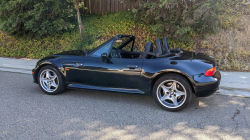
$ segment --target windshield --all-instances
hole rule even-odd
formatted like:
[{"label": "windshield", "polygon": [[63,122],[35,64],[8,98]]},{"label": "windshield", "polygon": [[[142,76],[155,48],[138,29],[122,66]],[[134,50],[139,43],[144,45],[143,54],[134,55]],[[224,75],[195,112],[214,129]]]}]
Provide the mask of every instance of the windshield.
[{"label": "windshield", "polygon": [[108,43],[112,40],[115,38],[113,38],[103,43],[97,47],[89,50],[87,52],[86,50],[86,55],[88,55],[96,50],[97,50],[104,45]]}]

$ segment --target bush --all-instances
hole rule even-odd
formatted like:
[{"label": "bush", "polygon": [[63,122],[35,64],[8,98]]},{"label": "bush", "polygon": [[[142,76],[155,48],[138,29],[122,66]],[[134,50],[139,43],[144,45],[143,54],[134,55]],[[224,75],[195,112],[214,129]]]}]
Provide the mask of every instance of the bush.
[{"label": "bush", "polygon": [[140,3],[133,11],[135,14],[137,21],[148,25],[152,25],[152,30],[163,36],[167,36],[176,40],[181,41],[190,41],[193,35],[201,37],[205,37],[206,34],[216,33],[219,28],[219,23],[218,14],[220,10],[220,6],[222,1],[214,0],[165,0],[155,1],[151,0],[151,3],[147,0],[141,0]]},{"label": "bush", "polygon": [[33,37],[38,36],[40,37],[60,33],[73,29],[74,25],[70,22],[71,20],[73,10],[71,8],[72,5],[65,0],[0,0],[0,30],[1,30],[10,34],[19,36],[28,35]]}]

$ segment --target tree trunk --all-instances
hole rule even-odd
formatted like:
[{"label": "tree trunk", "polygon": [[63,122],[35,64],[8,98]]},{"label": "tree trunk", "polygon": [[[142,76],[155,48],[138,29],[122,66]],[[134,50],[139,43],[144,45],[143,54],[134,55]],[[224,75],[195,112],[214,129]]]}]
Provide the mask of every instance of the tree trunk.
[{"label": "tree trunk", "polygon": [[79,9],[79,2],[75,2],[75,4],[74,2],[75,8],[77,12],[77,17],[79,25],[80,34],[82,37],[82,23]]}]

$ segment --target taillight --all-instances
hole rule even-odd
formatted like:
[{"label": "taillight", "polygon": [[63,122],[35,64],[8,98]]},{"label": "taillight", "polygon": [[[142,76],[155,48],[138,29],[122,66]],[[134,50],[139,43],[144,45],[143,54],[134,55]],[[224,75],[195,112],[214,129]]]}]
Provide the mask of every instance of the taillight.
[{"label": "taillight", "polygon": [[216,67],[214,67],[212,68],[207,70],[204,75],[207,76],[213,76],[214,75],[216,71]]}]

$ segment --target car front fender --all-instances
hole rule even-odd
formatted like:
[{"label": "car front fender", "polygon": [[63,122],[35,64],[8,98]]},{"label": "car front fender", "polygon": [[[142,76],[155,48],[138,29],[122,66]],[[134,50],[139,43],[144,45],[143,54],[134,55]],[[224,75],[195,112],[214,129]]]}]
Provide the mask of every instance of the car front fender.
[{"label": "car front fender", "polygon": [[60,73],[61,75],[62,73],[62,77],[65,78],[65,71],[61,63],[57,63],[52,61],[52,62],[48,60],[40,60],[39,62],[38,60],[36,67],[32,70],[33,78],[34,83],[38,83],[37,78],[37,76],[41,68],[48,65],[55,67]]}]

